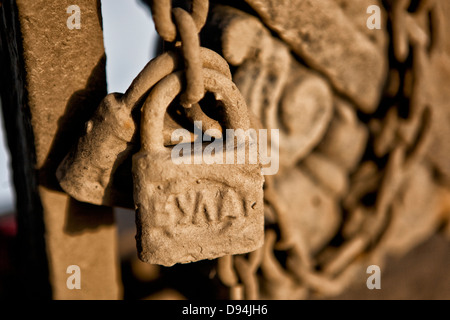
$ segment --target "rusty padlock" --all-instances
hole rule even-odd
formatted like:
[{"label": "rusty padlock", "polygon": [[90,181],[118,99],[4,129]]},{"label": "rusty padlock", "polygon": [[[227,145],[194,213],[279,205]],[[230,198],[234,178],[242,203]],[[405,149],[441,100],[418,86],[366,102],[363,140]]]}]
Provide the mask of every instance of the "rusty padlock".
[{"label": "rusty padlock", "polygon": [[[234,148],[223,149],[220,156],[229,159],[231,149],[235,162],[231,164],[206,163],[204,158],[199,162],[175,164],[172,155],[173,147],[166,147],[163,143],[163,133],[164,115],[168,106],[182,90],[183,73],[176,72],[161,80],[150,93],[144,105],[141,117],[141,150],[133,156],[133,175],[137,230],[136,238],[139,258],[145,262],[167,266],[207,259],[212,259],[226,255],[247,253],[262,246],[264,235],[263,190],[264,179],[262,175],[260,162],[251,165],[250,160],[238,165],[237,156],[242,148],[246,148],[257,139],[250,138],[233,140]],[[245,131],[250,128],[250,119],[245,101],[234,84],[220,73],[211,69],[203,68],[205,90],[214,94],[216,100],[222,104],[226,127]],[[198,155],[190,153],[192,159]]]},{"label": "rusty padlock", "polygon": [[[150,61],[135,79],[125,94],[117,93],[108,94],[102,101],[93,117],[86,124],[86,131],[75,146],[64,159],[57,170],[56,175],[63,190],[77,200],[98,205],[119,206],[129,208],[133,208],[131,169],[131,157],[139,148],[136,126],[139,116],[133,114],[136,109],[142,105],[142,101],[153,86],[167,75],[182,68],[182,60],[179,54],[173,50],[165,53]],[[212,50],[201,48],[200,54],[204,67],[215,69],[231,79],[229,67],[225,60]],[[166,115],[166,127],[176,127],[177,123]],[[166,134],[165,141],[170,143],[170,135]]]}]

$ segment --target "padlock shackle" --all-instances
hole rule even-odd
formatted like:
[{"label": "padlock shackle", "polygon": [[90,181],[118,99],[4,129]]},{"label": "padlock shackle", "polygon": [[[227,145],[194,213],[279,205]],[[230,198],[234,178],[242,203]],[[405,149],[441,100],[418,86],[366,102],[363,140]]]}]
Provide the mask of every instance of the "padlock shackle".
[{"label": "padlock shackle", "polygon": [[[163,78],[172,73],[183,68],[183,60],[180,54],[176,51],[168,51],[150,61],[138,75],[134,80],[121,99],[127,107],[132,111],[149,90]],[[203,68],[215,69],[230,79],[232,78],[228,63],[217,53],[207,48],[201,47],[200,52]]]},{"label": "padlock shackle", "polygon": [[[164,118],[167,108],[172,102],[182,91],[184,87],[184,73],[181,71],[170,74],[162,80],[152,89],[143,106],[141,120],[141,150],[148,152],[159,152],[168,150],[163,143],[163,134]],[[203,68],[205,90],[214,94],[216,99],[221,101],[224,108],[223,113],[225,118],[226,124],[229,129],[240,129],[247,131],[250,127],[250,121],[247,106],[245,100],[233,82],[221,73],[211,69]]]}]

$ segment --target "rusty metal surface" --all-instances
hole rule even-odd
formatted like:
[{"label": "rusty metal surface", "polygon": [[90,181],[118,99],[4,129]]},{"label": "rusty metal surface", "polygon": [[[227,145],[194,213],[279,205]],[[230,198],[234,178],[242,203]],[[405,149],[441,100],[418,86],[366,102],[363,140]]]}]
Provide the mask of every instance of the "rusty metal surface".
[{"label": "rusty metal surface", "polygon": [[[145,268],[132,260],[133,273],[152,273],[152,279],[172,278],[172,284],[182,278],[186,284],[196,281],[222,299],[308,299],[340,296],[364,276],[369,265],[385,266],[391,256],[405,255],[437,233],[450,234],[450,176],[447,132],[449,127],[450,39],[446,34],[450,26],[444,15],[450,13],[448,1],[291,0],[246,0],[232,7],[224,1],[183,1],[191,10],[173,8],[169,1],[149,1],[157,29],[170,50],[149,63],[125,93],[105,96],[77,142],[63,148],[65,157],[56,148],[56,160],[45,156],[50,150],[45,143],[55,128],[45,133],[42,129],[54,115],[32,117],[32,124],[36,129],[37,164],[44,178],[62,161],[56,174],[63,189],[76,199],[101,205],[132,207],[136,209],[138,258],[148,263],[174,267],[163,269],[153,265]],[[279,172],[262,180],[260,163],[233,168],[192,166],[174,167],[167,147],[175,145],[169,134],[176,129],[191,126],[200,120],[224,137],[225,123],[233,128],[278,130],[279,134],[269,137],[279,148]],[[367,28],[367,8],[374,4],[381,9],[381,30]],[[52,213],[51,202],[66,206],[56,192],[40,187],[45,209]],[[36,114],[35,103],[43,97],[32,88],[30,108]],[[211,111],[219,105],[230,119],[226,123]],[[189,299],[199,293],[187,285],[182,289]],[[61,223],[53,214],[48,214],[46,224]],[[161,291],[163,297],[181,297],[174,291]],[[33,61],[33,50],[25,48],[27,61]],[[234,188],[234,192],[218,187],[217,183]],[[169,106],[180,93],[175,110]],[[187,142],[193,142],[197,138],[188,132]],[[185,265],[174,264],[214,259]],[[59,251],[52,243],[49,252]],[[209,90],[216,101],[204,93]],[[36,70],[31,70],[29,74],[32,80]]]}]

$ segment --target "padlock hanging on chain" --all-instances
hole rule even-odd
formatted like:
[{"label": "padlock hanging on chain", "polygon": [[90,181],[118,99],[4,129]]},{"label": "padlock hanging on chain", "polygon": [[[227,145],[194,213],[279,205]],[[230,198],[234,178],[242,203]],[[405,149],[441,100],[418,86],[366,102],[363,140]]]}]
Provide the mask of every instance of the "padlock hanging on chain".
[{"label": "padlock hanging on chain", "polygon": [[[125,94],[117,93],[108,94],[102,101],[93,117],[86,124],[85,132],[80,138],[77,145],[68,153],[58,168],[56,174],[62,189],[74,198],[80,201],[98,205],[117,206],[128,208],[133,208],[131,169],[131,157],[139,148],[137,130],[140,114],[132,115],[142,104],[142,101],[153,86],[166,76],[184,67],[179,52],[172,51],[165,53],[149,62],[139,75],[135,79]],[[225,60],[212,50],[201,48],[200,53],[203,66],[217,70],[229,79],[232,79],[229,67]],[[166,116],[166,128],[173,129],[177,127],[177,123],[171,118]],[[165,139],[166,143],[170,142],[171,130],[166,130]],[[202,116],[197,113],[196,117]]]},{"label": "padlock hanging on chain", "polygon": [[[133,156],[133,175],[137,230],[136,238],[139,257],[145,262],[167,266],[207,259],[212,259],[226,255],[241,254],[256,250],[263,245],[264,231],[263,177],[260,163],[251,164],[249,158],[241,165],[236,161],[232,164],[209,164],[196,162],[175,164],[172,157],[172,147],[165,147],[163,143],[163,133],[164,117],[167,107],[182,92],[183,72],[177,72],[166,77],[153,88],[144,105],[141,118],[141,150]],[[245,101],[233,83],[217,71],[203,68],[205,89],[213,94],[221,103],[228,129],[240,129],[247,131],[250,127],[250,119]],[[250,141],[245,139],[245,143],[236,144],[232,151],[236,157],[240,148],[247,148]],[[221,155],[225,158],[229,156],[227,148]]]}]

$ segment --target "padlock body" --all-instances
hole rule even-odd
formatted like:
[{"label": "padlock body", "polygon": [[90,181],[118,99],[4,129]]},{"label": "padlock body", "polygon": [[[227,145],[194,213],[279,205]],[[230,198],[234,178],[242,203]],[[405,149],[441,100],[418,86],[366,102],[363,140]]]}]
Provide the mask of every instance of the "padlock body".
[{"label": "padlock body", "polygon": [[174,164],[168,152],[154,153],[140,151],[133,158],[134,199],[136,204],[137,240],[138,253],[141,260],[149,263],[170,266],[176,263],[186,263],[206,259],[212,259],[227,255],[247,253],[262,247],[264,236],[263,191],[264,178],[261,174],[261,165],[254,164]]}]

